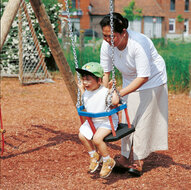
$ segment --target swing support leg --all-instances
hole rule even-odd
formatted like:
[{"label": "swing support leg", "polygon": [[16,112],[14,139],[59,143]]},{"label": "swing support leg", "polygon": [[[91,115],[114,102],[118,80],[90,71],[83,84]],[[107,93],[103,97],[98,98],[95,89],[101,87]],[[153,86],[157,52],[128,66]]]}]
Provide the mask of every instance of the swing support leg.
[{"label": "swing support leg", "polygon": [[127,109],[126,107],[125,109],[124,109],[127,122],[128,126],[128,128],[131,128],[131,126],[128,114]]},{"label": "swing support leg", "polygon": [[80,118],[81,124],[85,123],[84,122],[83,117],[81,115]]},{"label": "swing support leg", "polygon": [[93,134],[95,134],[96,130],[91,118],[89,117],[87,117],[88,122],[92,130]]},{"label": "swing support leg", "polygon": [[108,116],[109,118],[110,123],[112,131],[113,136],[116,136],[116,132],[115,132],[113,123],[112,118],[112,116]]}]

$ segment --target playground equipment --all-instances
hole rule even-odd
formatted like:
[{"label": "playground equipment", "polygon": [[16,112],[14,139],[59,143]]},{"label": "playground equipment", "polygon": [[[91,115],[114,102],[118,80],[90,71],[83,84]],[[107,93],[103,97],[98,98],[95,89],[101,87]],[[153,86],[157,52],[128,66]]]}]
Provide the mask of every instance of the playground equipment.
[{"label": "playground equipment", "polygon": [[[53,82],[49,73],[46,66],[39,42],[34,29],[30,16],[28,9],[30,5],[29,3],[28,8],[24,0],[21,0],[20,3],[18,14],[15,15],[15,19],[13,19],[13,25],[10,29],[9,34],[1,51],[1,56],[2,66],[1,64],[2,75],[9,76],[19,76],[20,81],[23,85],[27,84],[45,82]],[[5,7],[5,11],[7,10]]]},{"label": "playground equipment", "polygon": [[19,63],[19,78],[22,84],[27,84],[43,82],[52,82],[51,77],[47,69],[46,64],[44,60],[44,56],[41,50],[40,44],[39,43],[34,29],[32,23],[26,4],[24,0],[21,0],[21,5],[19,11]]},{"label": "playground equipment", "polygon": [[[51,23],[47,14],[46,13],[45,8],[41,0],[30,0],[30,4],[31,4],[34,12],[38,21],[45,38],[50,48],[52,54],[58,67],[66,85],[71,97],[74,104],[76,103],[77,95],[77,84],[64,55],[56,35],[52,27]],[[30,17],[29,17],[27,9],[26,9],[24,0],[9,0],[9,1],[6,6],[2,16],[1,19],[1,34],[0,47],[1,55],[6,42],[7,38],[14,20],[17,14],[19,7],[22,6],[19,12],[23,9],[24,13],[18,13],[25,17],[28,23],[30,23]],[[40,48],[35,36],[34,31],[31,26],[29,26],[30,36],[34,44],[33,46],[35,50],[33,49],[38,56],[38,61],[39,60],[38,64],[36,65],[34,69],[35,73],[37,73],[38,68],[43,68],[43,72],[47,74],[45,70],[43,57],[40,52],[39,49]],[[5,131],[3,127],[2,117],[0,117],[1,125],[0,133],[2,134],[2,148],[1,150],[3,154],[4,148],[4,135]],[[20,31],[20,37],[22,40],[22,46],[23,44],[24,38],[21,34],[21,31],[23,34],[24,30],[21,26]],[[19,23],[20,27],[23,21],[23,16],[21,20],[21,17]],[[20,56],[22,53],[21,59],[25,53],[20,50],[21,51]],[[4,59],[5,58],[1,56],[1,61],[6,59]],[[21,44],[20,44],[19,48],[22,48]],[[26,38],[28,38],[27,35]],[[30,52],[33,53],[35,52]],[[23,68],[23,63],[22,66]]]},{"label": "playground equipment", "polygon": [[[76,103],[78,113],[80,117],[81,123],[83,123],[83,116],[87,118],[88,121],[93,133],[97,132],[96,131],[96,130],[93,123],[91,118],[104,117],[109,117],[110,124],[112,129],[112,133],[107,136],[104,140],[106,142],[110,142],[118,140],[130,134],[135,131],[135,129],[130,123],[127,110],[127,106],[120,95],[115,85],[115,78],[114,57],[114,51],[113,30],[113,2],[114,1],[110,0],[110,6],[111,34],[112,54],[112,82],[113,80],[112,87],[112,94],[113,94],[115,90],[120,98],[122,105],[119,106],[115,108],[110,111],[108,111],[111,104],[107,105],[106,108],[106,112],[98,113],[92,113],[84,111],[83,110],[85,109],[84,105],[80,106],[80,100],[81,94],[80,96],[80,91],[78,88],[77,101],[77,105]],[[66,6],[66,10],[68,19],[68,23],[70,35],[72,46],[74,58],[74,60],[76,68],[78,68],[78,63],[77,59],[73,33],[72,28],[69,9],[68,0],[65,0]],[[120,123],[117,130],[115,132],[112,119],[112,115],[119,112],[120,111],[124,109],[126,117],[127,123],[128,124]],[[81,74],[77,73],[78,82],[79,84],[81,83],[80,79],[80,75]],[[110,95],[110,101],[108,102],[111,102],[112,95],[111,97]]]}]

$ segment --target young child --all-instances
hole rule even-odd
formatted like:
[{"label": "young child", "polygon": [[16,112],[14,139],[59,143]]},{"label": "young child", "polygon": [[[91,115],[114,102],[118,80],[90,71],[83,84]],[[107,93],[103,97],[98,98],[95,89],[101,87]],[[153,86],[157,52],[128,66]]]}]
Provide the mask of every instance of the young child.
[{"label": "young child", "polygon": [[[109,176],[112,170],[115,165],[114,159],[110,157],[106,144],[103,140],[107,135],[111,133],[111,128],[110,123],[108,117],[102,117],[100,118],[92,118],[92,120],[96,129],[96,133],[94,135],[91,129],[87,120],[81,126],[79,131],[79,138],[88,151],[90,158],[90,164],[89,169],[90,173],[95,172],[99,165],[101,157],[103,158],[103,163],[102,168],[100,172],[100,177],[104,178]],[[82,77],[82,82],[79,86],[80,91],[81,91],[86,111],[93,113],[105,112],[106,107],[106,103],[109,91],[110,90],[102,85],[102,78],[104,74],[103,69],[99,63],[91,62],[84,65],[82,69],[76,68],[76,71],[80,73]],[[115,91],[112,96],[112,104],[116,106],[119,102],[119,97]],[[112,117],[115,130],[117,129],[118,123],[118,117],[115,113]]]}]

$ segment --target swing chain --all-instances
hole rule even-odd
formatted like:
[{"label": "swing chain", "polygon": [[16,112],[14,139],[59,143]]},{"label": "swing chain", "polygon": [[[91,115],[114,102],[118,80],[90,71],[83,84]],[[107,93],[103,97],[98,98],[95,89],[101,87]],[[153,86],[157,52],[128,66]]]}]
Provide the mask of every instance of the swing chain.
[{"label": "swing chain", "polygon": [[113,0],[110,0],[110,19],[111,35],[111,48],[112,54],[111,52],[112,66],[112,90],[110,94],[109,95],[108,100],[108,104],[106,106],[106,111],[108,111],[111,109],[109,108],[112,104],[112,96],[115,90],[120,99],[123,105],[124,103],[125,105],[125,101],[124,101],[116,87],[115,82],[115,73],[114,58],[114,31],[113,14],[114,10],[113,9]]},{"label": "swing chain", "polygon": [[115,89],[116,91],[115,80],[115,73],[114,58],[114,33],[113,18],[113,0],[110,0],[110,18],[111,34],[111,48],[112,52],[111,56],[112,62],[112,83],[113,81],[112,89],[112,93]]},{"label": "swing chain", "polygon": [[[74,37],[72,29],[72,25],[70,16],[69,5],[68,0],[65,0],[66,9],[68,20],[67,18],[68,22],[69,34],[71,41],[73,51],[74,59],[75,67],[78,68],[78,62],[76,52],[75,46]],[[77,98],[77,102],[76,107],[80,107],[80,92],[79,87],[78,89]],[[81,84],[80,75],[81,74],[77,73],[78,84]],[[83,99],[81,99],[82,103],[83,101]]]}]

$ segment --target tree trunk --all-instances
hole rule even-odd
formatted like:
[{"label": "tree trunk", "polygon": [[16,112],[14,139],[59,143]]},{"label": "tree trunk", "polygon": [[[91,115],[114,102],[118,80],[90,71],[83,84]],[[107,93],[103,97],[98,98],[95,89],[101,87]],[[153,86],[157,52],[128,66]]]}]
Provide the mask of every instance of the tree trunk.
[{"label": "tree trunk", "polygon": [[66,85],[74,104],[76,105],[77,95],[77,85],[75,81],[74,77],[69,66],[65,57],[63,53],[63,51],[60,45],[56,35],[52,27],[51,23],[45,10],[44,4],[40,1],[42,0],[30,0],[30,2],[37,18],[40,26],[42,30],[48,44],[51,50],[52,54],[59,69],[61,73]]},{"label": "tree trunk", "polygon": [[8,33],[11,27],[13,21],[16,15],[20,5],[21,1],[22,0],[9,0],[9,1],[6,7],[5,8],[5,9],[1,18],[1,35],[0,50],[1,50],[3,46],[6,39]]}]

